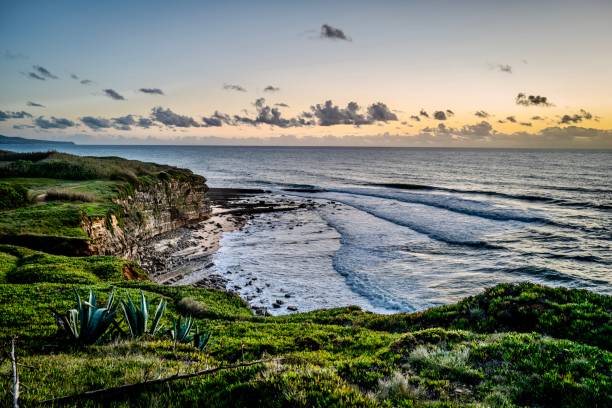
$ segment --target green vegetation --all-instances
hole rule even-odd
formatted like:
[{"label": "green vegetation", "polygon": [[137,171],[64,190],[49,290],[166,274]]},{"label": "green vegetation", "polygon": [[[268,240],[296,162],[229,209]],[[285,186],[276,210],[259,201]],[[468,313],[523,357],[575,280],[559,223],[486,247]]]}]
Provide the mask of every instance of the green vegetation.
[{"label": "green vegetation", "polygon": [[29,203],[28,190],[22,186],[18,185],[13,185],[6,183],[0,183],[0,210],[10,209],[27,205]]},{"label": "green vegetation", "polygon": [[155,335],[161,327],[160,323],[168,303],[165,299],[161,299],[155,311],[154,317],[149,328],[148,324],[149,308],[149,303],[144,293],[140,292],[140,307],[137,307],[133,302],[131,296],[127,295],[127,300],[122,299],[121,303],[125,318],[131,337],[141,337],[146,334]]},{"label": "green vegetation", "polygon": [[103,219],[109,226],[113,216],[122,227],[126,218],[138,223],[141,213],[127,213],[118,202],[132,194],[135,189],[153,185],[161,181],[175,180],[204,183],[205,179],[185,169],[112,157],[84,157],[55,152],[16,153],[0,150],[0,243],[19,245],[63,255],[87,254],[89,237],[83,229],[89,219]]},{"label": "green vegetation", "polygon": [[[182,406],[207,405],[223,407],[244,406],[552,406],[609,406],[612,401],[612,354],[609,342],[611,309],[610,298],[583,291],[543,287],[535,284],[500,285],[455,304],[414,314],[377,315],[352,307],[275,317],[254,317],[238,297],[224,292],[190,287],[167,287],[144,281],[126,281],[117,273],[99,274],[97,283],[50,283],[43,279],[30,284],[0,283],[0,343],[18,334],[19,362],[30,369],[20,369],[23,405],[34,405],[45,399],[200,370],[207,367],[270,358],[282,358],[270,362],[169,383],[99,400],[81,400],[78,406]],[[59,329],[50,310],[65,311],[74,308],[74,290],[82,297],[91,289],[100,296],[96,307],[106,308],[111,294],[129,304],[128,298],[142,295],[139,310],[148,310],[163,301],[167,306],[158,324],[143,324],[147,327],[158,326],[157,335],[129,336],[131,323],[121,314],[115,316],[119,328],[110,327],[96,340],[77,347],[65,341],[67,334]],[[74,258],[46,255],[22,248],[3,246],[0,255],[0,268],[9,274],[26,260],[51,259],[68,263]],[[1,399],[9,398],[9,363],[0,364]],[[535,320],[523,309],[532,304],[542,305]]]}]

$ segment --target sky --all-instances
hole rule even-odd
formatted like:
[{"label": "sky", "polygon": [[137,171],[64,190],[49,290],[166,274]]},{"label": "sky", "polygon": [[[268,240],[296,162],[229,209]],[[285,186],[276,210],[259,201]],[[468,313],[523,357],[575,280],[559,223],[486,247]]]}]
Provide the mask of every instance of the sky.
[{"label": "sky", "polygon": [[612,148],[612,43],[612,1],[377,1],[222,1],[12,1],[0,0],[0,134],[88,143],[248,144],[405,146]]}]

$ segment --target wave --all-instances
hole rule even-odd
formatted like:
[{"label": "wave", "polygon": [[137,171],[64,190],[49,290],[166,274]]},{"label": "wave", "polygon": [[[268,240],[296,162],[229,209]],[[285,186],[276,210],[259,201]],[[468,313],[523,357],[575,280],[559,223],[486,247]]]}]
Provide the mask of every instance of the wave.
[{"label": "wave", "polygon": [[[431,214],[430,210],[425,213],[421,211],[410,211],[416,208],[399,208],[395,205],[385,206],[378,202],[373,202],[368,205],[363,196],[344,194],[332,194],[324,194],[322,198],[338,202],[396,225],[408,228],[437,241],[443,242],[449,245],[454,245],[493,250],[505,249],[504,247],[484,241],[481,237],[486,234],[498,230],[500,226],[496,224],[487,224],[483,221],[477,223],[474,219],[451,217],[442,213]],[[409,203],[426,208],[428,208],[418,203]]]},{"label": "wave", "polygon": [[[481,195],[491,196],[530,202],[537,202],[557,205],[571,207],[587,208],[604,209],[602,210],[612,209],[612,204],[600,204],[584,201],[574,201],[538,195],[524,194],[515,194],[489,190],[477,190],[461,189],[445,187],[415,184],[395,183],[367,183],[364,185],[403,190],[443,191],[453,193]],[[603,189],[571,187],[541,187],[551,190],[585,193],[603,193],[612,194],[612,191]]]},{"label": "wave", "polygon": [[349,189],[329,189],[330,192],[344,193],[356,195],[390,199],[408,203],[415,203],[443,209],[457,213],[498,221],[516,221],[530,223],[557,224],[555,222],[547,218],[521,210],[497,207],[488,203],[478,201],[463,199],[446,195],[431,195],[416,193],[395,193],[384,191],[361,188]]},{"label": "wave", "polygon": [[597,286],[605,285],[609,285],[608,281],[579,276],[581,277],[566,274],[554,269],[540,266],[529,265],[512,268],[507,268],[502,271],[511,274],[518,274],[554,282],[561,282],[566,284],[570,282],[574,283],[583,288],[585,284]]}]

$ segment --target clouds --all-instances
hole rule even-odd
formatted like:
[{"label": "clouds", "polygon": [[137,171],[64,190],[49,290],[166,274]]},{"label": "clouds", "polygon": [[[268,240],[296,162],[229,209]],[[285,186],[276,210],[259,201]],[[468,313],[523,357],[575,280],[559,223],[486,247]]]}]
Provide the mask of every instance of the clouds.
[{"label": "clouds", "polygon": [[235,84],[224,84],[223,87],[224,90],[242,92],[247,92],[247,90],[243,87],[239,85]]},{"label": "clouds", "polygon": [[80,119],[82,123],[91,129],[96,130],[110,128],[112,127],[112,122],[108,119],[96,117],[89,116],[85,116]]},{"label": "clouds", "polygon": [[0,110],[0,122],[5,121],[11,119],[19,119],[30,118],[33,116],[29,113],[24,111],[4,111]]},{"label": "clouds", "polygon": [[94,83],[94,81],[88,79],[84,79],[80,81],[80,84],[85,85],[89,85]]},{"label": "clouds", "polygon": [[317,119],[317,125],[322,126],[347,125],[358,126],[372,124],[376,122],[398,121],[397,117],[384,103],[378,102],[373,104],[368,107],[365,113],[362,113],[359,105],[355,102],[349,102],[345,108],[334,105],[332,101],[328,100],[323,104],[319,104],[311,106],[312,115]]},{"label": "clouds", "polygon": [[398,119],[397,115],[390,111],[386,104],[378,102],[369,106],[367,110],[368,115],[368,119],[374,122],[380,121],[384,122],[391,121],[397,121]]},{"label": "clouds", "polygon": [[549,102],[547,97],[538,95],[527,95],[523,93],[519,93],[516,98],[515,101],[517,105],[528,106],[539,106],[548,107],[555,106]]},{"label": "clouds", "polygon": [[263,124],[284,128],[293,127],[299,127],[312,124],[312,122],[305,117],[283,118],[279,109],[267,105],[264,98],[259,98],[254,103],[257,114],[255,118],[251,118],[243,116],[235,115],[231,124],[243,124],[256,126]]},{"label": "clouds", "polygon": [[421,121],[420,117],[415,115],[411,115],[410,118],[411,119],[415,121],[419,121],[419,122]]},{"label": "clouds", "polygon": [[425,117],[425,118],[429,118],[429,114],[423,109],[421,109],[419,113],[419,115]]},{"label": "clouds", "polygon": [[497,66],[496,66],[500,72],[509,73],[507,74],[512,74],[512,68],[510,65],[506,64],[497,64]]},{"label": "clouds", "polygon": [[43,80],[52,79],[58,79],[58,77],[50,72],[50,71],[43,67],[38,65],[33,65],[35,66],[32,66],[33,71],[27,74],[30,78],[45,81]]},{"label": "clouds", "polygon": [[323,24],[321,27],[320,38],[334,40],[352,41],[352,39],[345,34],[341,29],[333,27],[327,24]]},{"label": "clouds", "polygon": [[109,97],[114,100],[125,100],[125,98],[113,89],[104,89],[103,91],[105,95]]},{"label": "clouds", "polygon": [[275,92],[279,92],[281,88],[277,87],[270,85],[269,85],[265,87],[263,91],[265,92],[269,92],[271,93]]},{"label": "clouds", "polygon": [[591,120],[594,118],[592,114],[588,112],[583,109],[582,108],[578,114],[570,115],[566,114],[562,116],[559,122],[559,124],[565,124],[578,123],[584,120]]},{"label": "clouds", "polygon": [[508,122],[514,123],[517,123],[517,120],[515,116],[510,116],[506,117],[506,119]]},{"label": "clouds", "polygon": [[441,121],[443,121],[447,119],[447,116],[445,112],[443,111],[435,111],[433,115],[434,119]]},{"label": "clouds", "polygon": [[28,101],[26,105],[32,107],[38,107],[45,108],[45,106],[39,103],[34,102],[30,101]]},{"label": "clouds", "polygon": [[226,114],[221,113],[215,110],[215,113],[208,117],[203,117],[202,120],[204,124],[204,127],[220,127],[224,124],[232,124],[232,120],[230,116]]},{"label": "clouds", "polygon": [[192,117],[182,115],[175,113],[169,109],[165,109],[161,107],[156,107],[152,109],[151,116],[152,119],[161,123],[164,125],[171,127],[189,128],[190,127],[201,127]]},{"label": "clouds", "polygon": [[33,116],[29,113],[24,111],[0,111],[0,121],[4,121],[10,119],[19,119],[30,118]]},{"label": "clouds", "polygon": [[288,108],[289,106],[288,104],[284,103],[280,102],[282,103],[275,103],[274,106]]},{"label": "clouds", "polygon": [[474,115],[481,118],[488,118],[490,116],[487,112],[483,110],[480,110],[476,112],[475,111]]},{"label": "clouds", "polygon": [[68,119],[64,118],[57,118],[53,116],[49,119],[47,119],[43,116],[38,116],[34,121],[34,125],[41,129],[65,129],[69,127],[73,127],[76,126],[76,123]]},{"label": "clouds", "polygon": [[147,94],[160,95],[164,95],[164,93],[161,89],[157,88],[141,88],[140,87],[139,92]]}]

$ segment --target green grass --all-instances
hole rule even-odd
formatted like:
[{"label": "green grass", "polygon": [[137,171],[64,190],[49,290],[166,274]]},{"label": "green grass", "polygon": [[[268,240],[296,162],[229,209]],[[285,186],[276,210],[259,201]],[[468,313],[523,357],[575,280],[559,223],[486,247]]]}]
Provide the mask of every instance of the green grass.
[{"label": "green grass", "polygon": [[[541,323],[514,327],[512,331],[491,333],[494,322],[461,321],[462,330],[441,326],[422,329],[416,327],[448,316],[451,310],[460,310],[467,304],[503,304],[512,311],[537,292],[539,303],[555,303],[560,310],[589,302],[595,305],[606,298],[580,291],[563,292],[537,285],[501,285],[457,304],[408,315],[377,316],[350,308],[326,310],[283,317],[254,317],[239,298],[223,292],[189,287],[167,287],[148,282],[120,281],[82,285],[60,283],[0,284],[0,342],[17,333],[20,362],[31,369],[21,369],[23,405],[34,405],[43,399],[104,387],[126,384],[222,364],[281,356],[281,361],[160,386],[112,398],[113,406],[227,406],[545,406],[553,407],[610,406],[612,393],[612,353],[604,348],[586,344],[578,339],[570,340],[543,335],[551,328]],[[174,345],[167,336],[137,340],[104,338],[99,345],[83,347],[70,346],[59,333],[49,309],[64,311],[73,306],[75,288],[84,296],[88,287],[94,288],[102,303],[114,286],[118,296],[136,295],[142,289],[152,304],[162,296],[168,301],[168,310],[161,323],[167,328],[177,315],[187,313],[196,301],[206,313],[196,319],[199,328],[213,333],[213,342],[205,354],[188,345]],[[26,250],[10,247],[5,252],[8,264],[33,255]],[[3,390],[9,390],[8,363],[0,365],[0,381]],[[84,401],[81,406],[103,406],[103,401]],[[398,329],[399,320],[411,322],[412,328]],[[590,334],[583,339],[605,344]],[[569,326],[560,336],[569,337],[573,331]],[[458,325],[459,313],[447,325]],[[190,299],[186,308],[183,299]]]}]

